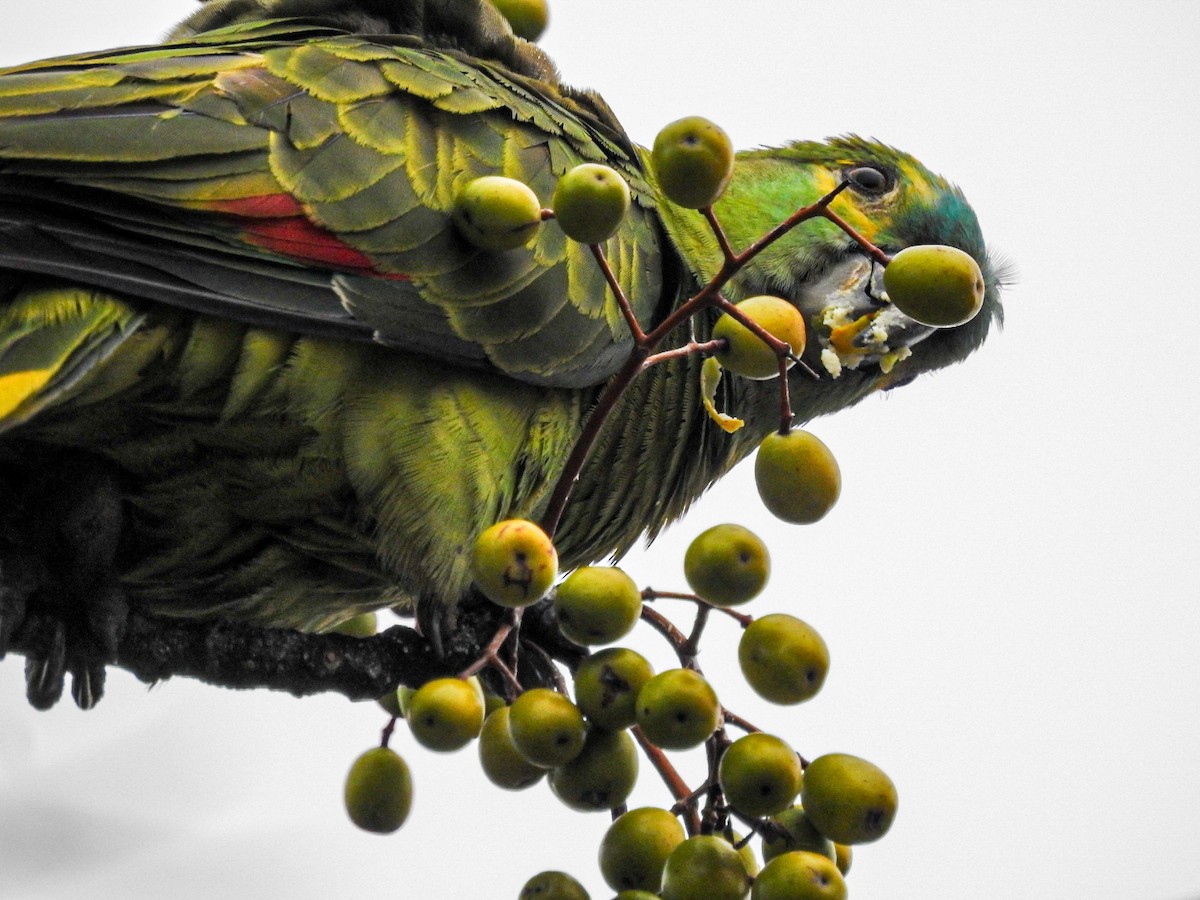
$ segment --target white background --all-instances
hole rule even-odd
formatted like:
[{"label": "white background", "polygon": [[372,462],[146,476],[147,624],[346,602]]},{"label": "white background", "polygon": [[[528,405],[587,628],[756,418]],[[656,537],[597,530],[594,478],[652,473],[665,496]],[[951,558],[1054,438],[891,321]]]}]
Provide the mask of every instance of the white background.
[{"label": "white background", "polygon": [[[545,44],[571,82],[599,88],[641,143],[678,115],[701,113],[723,124],[740,147],[855,131],[905,148],[964,186],[995,249],[1014,262],[1018,280],[1004,295],[1008,323],[971,362],[813,426],[840,458],[845,486],[841,505],[818,527],[780,527],[758,506],[747,467],[732,474],[679,526],[626,566],[641,583],[682,587],[682,549],[705,526],[729,519],[756,527],[772,547],[776,574],[759,611],[790,610],[822,630],[834,655],[826,691],[801,708],[773,708],[734,689],[731,629],[714,633],[703,659],[729,705],[789,738],[807,756],[838,750],[872,758],[900,785],[900,816],[884,841],[859,849],[848,882],[854,898],[1067,898],[1169,900],[1200,897],[1200,489],[1196,408],[1200,153],[1198,139],[1200,6],[1193,2],[836,2],[558,1]],[[67,703],[44,715],[24,708],[21,659],[0,663],[0,896],[22,898],[380,897],[515,898],[524,879],[545,867],[566,868],[606,898],[593,855],[607,818],[567,812],[543,786],[513,796],[487,786],[470,751],[439,758],[397,738],[416,773],[416,807],[406,828],[386,839],[357,832],[342,815],[340,785],[351,759],[374,742],[383,720],[371,704],[228,692],[179,679],[150,690],[118,671],[100,708],[83,715]],[[155,39],[193,4],[181,0],[3,0],[0,63]],[[665,792],[646,768],[634,803],[666,803]]]}]

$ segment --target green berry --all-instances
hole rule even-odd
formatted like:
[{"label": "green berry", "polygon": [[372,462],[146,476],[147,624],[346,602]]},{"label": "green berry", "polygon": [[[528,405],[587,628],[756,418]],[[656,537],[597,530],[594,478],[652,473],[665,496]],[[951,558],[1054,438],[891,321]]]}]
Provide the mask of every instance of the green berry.
[{"label": "green berry", "polygon": [[880,769],[868,761],[849,754],[834,753],[819,757],[811,762],[805,770],[801,794],[801,803],[809,820],[824,835],[835,842],[850,845],[875,841],[886,833],[894,820],[898,803],[897,791],[891,779]]},{"label": "green berry", "polygon": [[534,238],[541,224],[541,204],[532,190],[520,181],[502,176],[484,176],[472,180],[463,185],[455,198],[452,219],[460,234],[473,245],[489,251],[511,250],[528,245]]},{"label": "green berry", "polygon": [[567,171],[558,181],[552,201],[555,218],[566,235],[576,241],[587,244],[600,244],[609,239],[617,230],[628,211],[631,202],[628,184],[620,174],[608,166],[588,163],[577,166]]},{"label": "green berry", "polygon": [[635,651],[625,648],[609,648],[595,653],[584,659],[575,673],[574,684],[576,702],[586,718],[596,726],[609,730],[618,730],[632,726],[636,721],[636,706],[637,694],[654,673],[648,661]]},{"label": "green berry", "polygon": [[[716,352],[715,357],[723,367],[741,376],[757,380],[766,380],[779,376],[779,359],[771,347],[729,313],[725,313],[716,322],[711,335],[713,339],[725,339],[728,343],[726,347]],[[800,357],[806,345],[806,330],[803,315],[790,301],[774,296],[762,295],[749,298],[736,304],[737,309],[774,337],[788,344],[795,355]],[[786,364],[790,369],[793,362],[787,359]]]},{"label": "green berry", "polygon": [[660,900],[659,895],[653,892],[639,889],[632,889],[628,890],[622,890],[617,893],[614,900]]},{"label": "green berry", "polygon": [[725,836],[731,840],[735,847],[739,847],[738,852],[742,859],[748,873],[752,878],[757,875],[760,867],[751,842],[747,841],[743,842],[744,836],[736,831],[732,831]]},{"label": "green berry", "polygon": [[400,756],[388,748],[376,747],[364,753],[355,760],[347,776],[344,789],[344,802],[351,821],[361,829],[377,833],[390,833],[401,827],[409,814],[412,801],[412,783],[409,768]]},{"label": "green berry", "polygon": [[499,695],[484,690],[485,717],[502,708],[507,708],[508,704],[505,698]]},{"label": "green berry", "polygon": [[398,691],[391,691],[377,699],[378,704],[390,715],[397,718],[403,717],[403,711],[401,707],[399,698]]},{"label": "green berry", "polygon": [[770,614],[758,618],[745,629],[739,642],[738,657],[742,673],[752,688],[765,699],[778,704],[795,704],[808,700],[820,690],[826,678],[830,662],[828,648],[820,635],[805,622],[787,614]]},{"label": "green berry", "polygon": [[723,524],[709,528],[694,539],[686,551],[684,562],[685,576],[689,585],[697,595],[712,604],[726,607],[745,603],[760,593],[767,581],[770,569],[769,555],[765,544],[750,530],[736,524]]},{"label": "green berry", "polygon": [[771,433],[760,445],[755,462],[755,479],[759,494],[769,511],[781,520],[795,524],[811,524],[823,518],[838,500],[841,486],[840,471],[835,458],[823,442],[808,432],[793,428],[788,434]]},{"label": "green berry", "polygon": [[616,819],[608,829],[601,842],[599,852],[600,869],[606,883],[615,890],[638,889],[657,892],[661,887],[665,862],[669,855],[685,838],[685,832],[678,818],[667,810],[654,807],[643,807],[626,812]]},{"label": "green berry", "polygon": [[492,0],[493,4],[508,21],[514,33],[527,41],[536,41],[544,32],[548,24],[549,12],[547,0]]},{"label": "green berry", "polygon": [[637,723],[649,741],[660,748],[679,750],[698,746],[716,730],[720,721],[721,709],[716,694],[706,680],[693,670],[679,668],[665,671],[651,678],[639,692],[636,705]]},{"label": "green berry", "polygon": [[844,844],[834,843],[835,857],[836,866],[844,876],[848,873],[852,865],[853,857],[853,852],[851,847]]},{"label": "green berry", "polygon": [[751,878],[741,854],[724,838],[713,835],[698,835],[685,840],[673,850],[665,865],[661,895],[664,900],[743,900],[749,888]]},{"label": "green berry", "polygon": [[423,746],[443,753],[461,749],[480,733],[484,717],[484,706],[481,693],[476,685],[460,678],[441,678],[426,683],[413,694],[409,702],[407,720],[414,737]]},{"label": "green berry", "polygon": [[718,770],[720,786],[730,804],[744,815],[755,818],[781,813],[791,805],[801,786],[802,769],[795,751],[782,739],[766,733],[750,733],[739,739],[729,746],[722,755]]},{"label": "green berry", "polygon": [[831,860],[824,856],[804,851],[792,851],[781,855],[770,861],[757,876],[751,894],[751,900],[846,900],[847,890],[841,874]]},{"label": "green berry", "polygon": [[519,895],[519,900],[590,900],[590,895],[578,881],[566,873],[557,871],[544,871],[532,877],[523,887]]},{"label": "green berry", "polygon": [[377,628],[376,616],[374,612],[368,612],[353,616],[340,622],[331,629],[332,632],[360,638],[374,636]]},{"label": "green berry", "polygon": [[933,327],[953,327],[971,320],[981,309],[985,292],[985,282],[979,265],[972,256],[956,248],[938,245],[919,245],[906,248],[895,255],[884,271],[884,286],[891,301],[901,312],[918,322]]},{"label": "green berry", "polygon": [[770,830],[762,830],[762,856],[766,863],[784,853],[797,850],[803,850],[820,854],[832,860],[835,859],[835,845],[812,825],[801,806],[795,805],[772,818],[771,822],[783,831],[782,835]]},{"label": "green berry", "polygon": [[555,592],[554,606],[560,628],[567,637],[578,643],[587,645],[611,643],[628,633],[638,621],[642,606],[641,592],[636,583],[621,569],[614,567],[586,566],[575,570],[559,586]]},{"label": "green berry", "polygon": [[567,806],[578,811],[599,811],[610,810],[623,805],[636,783],[638,771],[638,752],[633,740],[626,731],[611,732],[600,729],[593,729],[587,733],[582,750],[568,762],[552,770],[549,779],[553,792]]},{"label": "green berry", "polygon": [[547,594],[557,575],[558,559],[554,545],[544,531],[534,523],[523,519],[511,519],[494,524],[481,533],[474,546],[472,557],[472,574],[481,591],[494,603],[511,608],[527,606],[539,600]]},{"label": "green berry", "polygon": [[529,762],[518,750],[511,736],[509,724],[510,707],[500,706],[487,716],[479,737],[478,747],[481,765],[486,777],[494,784],[507,790],[522,790],[536,783],[546,774],[546,770]]},{"label": "green berry", "polygon": [[733,172],[734,154],[730,137],[718,126],[705,118],[694,116],[674,121],[663,128],[656,136],[652,151],[652,165],[661,190],[673,203],[686,208],[699,209],[710,206],[721,196]]},{"label": "green berry", "polygon": [[402,685],[397,688],[396,694],[397,698],[397,704],[402,717],[408,717],[412,697],[416,693],[416,689],[406,685]]},{"label": "green berry", "polygon": [[533,764],[547,768],[563,765],[579,754],[583,748],[585,735],[585,723],[581,712],[568,698],[553,690],[545,688],[536,688],[523,692],[510,706],[509,727],[515,745],[522,755]]}]

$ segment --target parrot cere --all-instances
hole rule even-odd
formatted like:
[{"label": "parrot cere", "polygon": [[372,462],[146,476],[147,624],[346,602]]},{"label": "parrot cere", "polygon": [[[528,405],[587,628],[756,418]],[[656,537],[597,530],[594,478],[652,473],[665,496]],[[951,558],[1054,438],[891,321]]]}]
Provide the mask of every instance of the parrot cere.
[{"label": "parrot cere", "polygon": [[[470,230],[491,228],[458,200],[475,180],[496,175],[522,183],[549,210],[562,176],[584,163],[608,166],[629,189],[596,180],[616,228],[568,227],[598,243],[632,315],[649,332],[723,269],[723,246],[703,216],[662,193],[650,150],[635,145],[600,95],[567,86],[543,51],[516,35],[488,0],[209,0],[162,44],[82,54],[0,70],[0,595],[0,654],[21,628],[45,649],[31,664],[31,701],[51,705],[70,671],[77,703],[91,705],[128,609],[171,617],[235,619],[273,627],[320,631],[372,609],[451,611],[472,587],[472,548],[490,525],[515,518],[539,521],[600,393],[635,351],[635,336],[590,246],[570,238],[554,220],[514,219],[517,236],[486,246]],[[998,282],[973,211],[957,188],[899,150],[854,136],[739,152],[712,208],[732,248],[745,248],[797,211],[840,189],[828,209],[886,255],[925,243],[955,247],[975,261],[981,276],[978,315],[952,328],[921,324],[886,302],[881,264],[827,217],[804,222],[768,246],[720,289],[730,303],[767,293],[793,304],[810,332],[787,383],[798,424],[967,358],[1001,317]],[[715,389],[715,405],[745,422],[730,434],[712,422],[701,393],[702,353],[687,353],[650,367],[634,379],[598,432],[553,537],[563,572],[619,555],[681,516],[693,501],[780,426],[780,383],[726,373]],[[670,332],[669,347],[708,340],[721,311],[713,306]],[[371,820],[397,823],[408,813],[404,793]]]}]

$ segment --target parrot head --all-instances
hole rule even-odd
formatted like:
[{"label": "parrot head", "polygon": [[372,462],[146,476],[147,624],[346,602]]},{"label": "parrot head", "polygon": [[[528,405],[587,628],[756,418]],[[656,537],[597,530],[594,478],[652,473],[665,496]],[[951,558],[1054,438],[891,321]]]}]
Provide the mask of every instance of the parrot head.
[{"label": "parrot head", "polygon": [[[875,391],[908,384],[919,375],[961,361],[981,345],[993,323],[1003,322],[999,295],[1003,276],[984,243],[977,217],[960,190],[910,156],[883,144],[854,136],[819,142],[805,141],[738,153],[734,177],[714,210],[735,251],[744,249],[800,208],[813,204],[845,182],[847,186],[833,201],[829,209],[865,238],[890,255],[912,245],[944,244],[972,255],[986,280],[983,307],[971,321],[952,328],[933,328],[914,321],[888,302],[883,285],[883,266],[872,260],[844,230],[822,216],[803,223],[766,249],[735,277],[725,292],[731,301],[766,293],[791,300],[804,315],[810,336],[803,358],[809,370],[795,366],[791,379],[797,412],[802,420],[840,409]],[[664,203],[661,210],[668,230],[697,280],[706,281],[721,265],[720,249],[700,216]],[[776,391],[743,385],[744,390],[764,395],[760,401],[769,419],[775,415]]]}]

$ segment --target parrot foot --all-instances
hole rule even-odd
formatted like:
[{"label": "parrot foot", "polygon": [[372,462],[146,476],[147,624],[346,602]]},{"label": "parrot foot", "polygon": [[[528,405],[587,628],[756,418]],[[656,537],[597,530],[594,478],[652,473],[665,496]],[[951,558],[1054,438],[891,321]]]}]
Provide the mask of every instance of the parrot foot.
[{"label": "parrot foot", "polygon": [[62,696],[66,673],[71,673],[73,699],[81,709],[91,709],[103,696],[106,666],[116,661],[117,647],[128,616],[128,602],[117,581],[115,560],[123,519],[120,495],[111,467],[97,458],[69,455],[30,478],[28,472],[19,473],[5,488],[21,485],[13,494],[15,516],[3,524],[7,547],[0,547],[0,659],[14,646],[20,646],[26,657],[27,698],[36,709],[50,709]]},{"label": "parrot foot", "polygon": [[477,590],[473,589],[455,603],[450,604],[433,597],[419,597],[415,604],[414,614],[418,631],[429,643],[439,659],[473,660],[478,657],[503,623],[512,616],[512,611],[486,600]]}]

